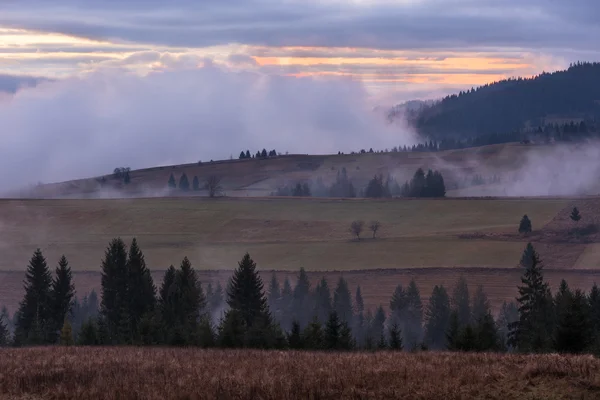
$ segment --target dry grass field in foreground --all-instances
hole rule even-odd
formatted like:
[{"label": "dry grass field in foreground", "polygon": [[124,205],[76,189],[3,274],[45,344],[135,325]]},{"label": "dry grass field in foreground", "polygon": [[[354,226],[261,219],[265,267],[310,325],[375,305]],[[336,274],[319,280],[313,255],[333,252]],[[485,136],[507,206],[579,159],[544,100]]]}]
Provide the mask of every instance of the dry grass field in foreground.
[{"label": "dry grass field in foreground", "polygon": [[14,399],[285,399],[447,399],[596,399],[600,397],[600,361],[590,356],[471,354],[445,353],[334,353],[176,349],[110,348],[53,348],[0,350],[0,397]]}]

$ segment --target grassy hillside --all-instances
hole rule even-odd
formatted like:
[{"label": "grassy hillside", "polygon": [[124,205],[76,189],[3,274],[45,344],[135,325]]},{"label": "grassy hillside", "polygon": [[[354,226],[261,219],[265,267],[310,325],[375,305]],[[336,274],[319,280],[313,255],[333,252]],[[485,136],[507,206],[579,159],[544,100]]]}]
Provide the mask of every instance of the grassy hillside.
[{"label": "grassy hillside", "polygon": [[89,399],[200,399],[388,399],[392,398],[429,399],[596,399],[600,382],[600,361],[590,356],[431,353],[397,353],[387,352],[365,353],[287,352],[141,348],[48,348],[0,350],[0,394],[3,398],[18,399],[52,398],[84,400]]},{"label": "grassy hillside", "polygon": [[[327,184],[333,182],[340,171],[345,168],[350,179],[358,189],[364,188],[368,182],[375,174],[392,175],[401,183],[411,178],[417,168],[430,168],[440,170],[445,178],[449,196],[457,195],[461,196],[470,195],[470,190],[454,191],[457,185],[469,181],[477,174],[489,178],[495,175],[507,181],[532,158],[538,160],[551,154],[555,147],[548,145],[537,146],[514,144],[505,144],[439,152],[375,153],[318,156],[302,155],[291,155],[265,159],[232,160],[159,167],[132,171],[130,184],[124,185],[122,181],[106,174],[103,184],[100,177],[38,186],[20,194],[30,197],[78,197],[99,198],[132,196],[143,197],[161,197],[173,195],[167,189],[167,183],[172,173],[177,182],[184,172],[191,182],[196,175],[202,185],[209,176],[215,175],[221,178],[225,194],[230,197],[266,196],[282,185],[316,180],[320,178]],[[195,192],[182,193],[188,196],[207,196],[206,190]],[[175,195],[183,195],[179,190]]]}]

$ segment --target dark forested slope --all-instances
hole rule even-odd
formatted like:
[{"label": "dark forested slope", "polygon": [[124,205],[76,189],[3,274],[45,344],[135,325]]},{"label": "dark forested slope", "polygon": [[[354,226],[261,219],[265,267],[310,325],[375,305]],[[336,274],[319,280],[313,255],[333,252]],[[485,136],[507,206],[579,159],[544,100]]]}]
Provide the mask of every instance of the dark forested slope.
[{"label": "dark forested slope", "polygon": [[568,70],[542,74],[532,78],[513,78],[490,84],[449,96],[431,106],[423,108],[417,115],[412,118],[412,122],[421,134],[435,138],[452,137],[470,137],[494,133],[501,133],[545,125],[559,119],[575,120],[586,119],[595,119],[600,117],[600,63],[578,63],[571,66]]}]

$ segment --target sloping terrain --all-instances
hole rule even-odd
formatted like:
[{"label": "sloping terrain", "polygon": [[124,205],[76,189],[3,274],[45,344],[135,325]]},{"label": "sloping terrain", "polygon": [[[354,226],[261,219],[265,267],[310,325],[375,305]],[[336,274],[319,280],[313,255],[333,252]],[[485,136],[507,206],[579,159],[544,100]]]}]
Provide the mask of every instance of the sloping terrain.
[{"label": "sloping terrain", "polygon": [[184,192],[167,190],[167,183],[172,173],[177,183],[184,172],[191,184],[194,177],[198,177],[201,187],[209,176],[221,177],[224,194],[234,197],[266,196],[285,184],[295,184],[299,182],[313,182],[320,178],[326,184],[331,184],[342,169],[346,169],[349,178],[357,189],[362,189],[375,174],[392,175],[401,184],[410,179],[417,168],[436,169],[441,171],[445,179],[449,196],[471,196],[468,190],[455,191],[459,186],[469,182],[476,174],[489,178],[495,175],[509,181],[533,157],[543,158],[551,154],[554,146],[538,146],[515,144],[504,144],[438,152],[396,152],[316,156],[306,155],[291,155],[262,159],[230,160],[159,167],[130,171],[131,182],[125,186],[122,179],[115,179],[112,175],[59,183],[42,185],[19,194],[19,197],[54,198],[162,197],[175,195],[206,196],[206,190]]}]

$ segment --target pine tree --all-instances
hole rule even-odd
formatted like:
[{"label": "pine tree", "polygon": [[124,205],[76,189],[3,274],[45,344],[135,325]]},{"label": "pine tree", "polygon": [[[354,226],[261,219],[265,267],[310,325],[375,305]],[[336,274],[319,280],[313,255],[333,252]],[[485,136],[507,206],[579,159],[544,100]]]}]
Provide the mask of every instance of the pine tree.
[{"label": "pine tree", "polygon": [[534,249],[529,262],[529,266],[525,271],[521,279],[523,286],[518,287],[519,295],[517,299],[519,306],[519,320],[510,326],[510,337],[509,344],[524,352],[535,352],[544,350],[549,348],[553,322],[552,309],[552,300],[548,284],[543,280],[542,265],[537,253]]},{"label": "pine tree", "polygon": [[571,220],[577,223],[578,222],[581,220],[581,215],[577,207],[574,207],[570,215]]},{"label": "pine tree", "polygon": [[499,351],[502,347],[497,326],[490,312],[488,311],[483,316],[479,317],[475,325],[476,343],[475,349],[478,351]]},{"label": "pine tree", "polygon": [[72,273],[65,256],[63,255],[59,261],[58,265],[55,272],[55,278],[53,279],[51,292],[52,304],[53,332],[55,332],[55,336],[51,338],[51,342],[56,342],[58,338],[58,333],[63,326],[65,321],[70,314],[75,294],[75,288],[72,282]]},{"label": "pine tree", "polygon": [[574,294],[569,292],[564,299],[565,303],[563,308],[558,315],[556,338],[555,339],[555,348],[558,352],[573,353],[582,353],[592,342],[592,335],[587,300],[581,291],[577,290]]},{"label": "pine tree", "polygon": [[132,333],[136,334],[140,320],[145,314],[150,313],[154,310],[156,299],[156,288],[149,270],[146,266],[144,255],[139,247],[135,238],[133,238],[130,248],[127,263],[127,271],[128,275],[127,282],[128,314],[131,321]]},{"label": "pine tree", "polygon": [[352,350],[356,345],[355,341],[352,335],[351,327],[346,322],[342,322],[340,327],[339,346],[339,350]]},{"label": "pine tree", "polygon": [[370,327],[370,337],[377,342],[381,342],[381,336],[384,332],[384,328],[386,319],[386,315],[381,304],[376,310],[375,314],[371,322]]},{"label": "pine tree", "polygon": [[441,349],[445,347],[445,334],[448,328],[450,316],[450,300],[446,290],[443,286],[438,286],[436,285],[433,290],[426,312],[426,317],[427,321],[425,329],[425,343],[434,349]]},{"label": "pine tree", "polygon": [[589,319],[590,327],[592,334],[592,342],[591,346],[595,354],[600,354],[600,290],[595,282],[592,288],[588,297]]},{"label": "pine tree", "polygon": [[469,291],[466,279],[461,275],[454,289],[451,301],[451,310],[456,312],[458,318],[458,322],[460,327],[464,327],[471,322],[471,311],[470,302]]},{"label": "pine tree", "polygon": [[296,284],[293,291],[293,298],[291,308],[291,313],[298,321],[302,329],[307,325],[311,318],[310,293],[310,284],[305,270],[301,267]]},{"label": "pine tree", "polygon": [[396,351],[402,351],[403,349],[403,345],[402,341],[401,332],[399,326],[395,321],[390,328],[389,331],[389,348]]},{"label": "pine tree", "polygon": [[174,176],[175,175],[171,174],[168,181],[168,188],[172,190],[176,189],[177,187],[176,181]]},{"label": "pine tree", "polygon": [[475,323],[492,311],[491,309],[489,301],[481,285],[480,284],[477,288],[473,297],[472,318],[472,322]]},{"label": "pine tree", "polygon": [[231,348],[237,348],[244,347],[246,332],[248,328],[245,324],[243,316],[240,310],[236,309],[229,309],[226,313],[218,328],[218,342],[220,347]]},{"label": "pine tree", "polygon": [[327,323],[325,327],[324,338],[324,348],[330,350],[334,350],[339,348],[340,336],[341,323],[336,311],[330,313]]},{"label": "pine tree", "polygon": [[247,252],[239,263],[230,281],[227,293],[228,298],[227,302],[230,308],[229,313],[233,311],[239,314],[243,322],[245,329],[245,343],[252,347],[274,347],[275,331],[263,287],[262,281],[256,270],[256,265]]},{"label": "pine tree", "polygon": [[537,258],[537,254],[532,244],[528,243],[523,253],[519,264],[522,268],[526,269],[531,268],[532,261],[534,258],[534,254]]},{"label": "pine tree", "polygon": [[302,335],[304,342],[304,349],[317,350],[322,349],[324,345],[324,335],[323,331],[322,326],[315,317],[308,325],[304,330]]},{"label": "pine tree", "polygon": [[321,281],[316,286],[314,295],[315,299],[315,315],[322,324],[326,323],[329,316],[332,310],[332,302],[330,290],[327,282],[324,276]]},{"label": "pine tree", "polygon": [[527,215],[524,215],[521,220],[520,223],[518,233],[525,234],[532,232],[532,225],[531,221]]},{"label": "pine tree", "polygon": [[333,309],[336,313],[341,322],[345,322],[349,323],[353,321],[353,309],[351,293],[348,286],[347,282],[341,277],[340,277],[333,296]]},{"label": "pine tree", "polygon": [[7,347],[10,343],[10,332],[7,325],[8,323],[4,315],[0,315],[0,348],[3,347]]},{"label": "pine tree", "polygon": [[179,189],[183,191],[188,191],[190,190],[190,186],[188,178],[186,174],[184,173],[183,173],[179,181]]},{"label": "pine tree", "polygon": [[406,319],[401,326],[403,334],[403,341],[406,347],[410,349],[414,349],[421,342],[423,334],[423,307],[419,290],[413,278],[409,284],[407,291],[407,298]]},{"label": "pine tree", "polygon": [[450,313],[449,325],[445,335],[446,337],[446,348],[451,351],[456,351],[460,350],[460,345],[459,338],[460,340],[461,329],[458,316],[458,311],[454,310]]},{"label": "pine tree", "polygon": [[74,344],[72,328],[70,323],[68,319],[66,318],[65,317],[64,323],[61,330],[60,337],[60,344],[64,346],[71,346]]},{"label": "pine tree", "polygon": [[290,329],[293,317],[292,307],[294,299],[293,291],[290,283],[289,278],[286,277],[284,281],[283,287],[281,291],[281,296],[280,307],[282,314],[279,321],[281,326],[285,329]]},{"label": "pine tree", "polygon": [[281,297],[281,292],[279,282],[277,279],[275,272],[273,272],[269,286],[268,292],[268,296],[267,301],[269,309],[275,319],[279,321],[282,315],[282,310],[280,309]]},{"label": "pine tree", "polygon": [[192,187],[194,191],[199,191],[200,189],[200,184],[198,176],[194,176],[193,180]]},{"label": "pine tree", "polygon": [[204,317],[204,313],[206,306],[206,299],[195,271],[192,267],[188,258],[184,257],[175,278],[174,286],[176,287],[177,303],[176,311],[178,315],[178,321],[185,330],[189,332],[196,332],[201,318]]},{"label": "pine tree", "polygon": [[120,320],[124,313],[122,312],[128,308],[128,282],[127,253],[125,244],[119,237],[111,241],[106,251],[102,266],[101,286],[102,288],[101,314],[104,318],[106,325],[109,343],[118,344],[118,330],[125,322]]},{"label": "pine tree", "polygon": [[45,259],[40,249],[36,249],[28,265],[24,284],[25,294],[17,312],[18,317],[15,329],[15,343],[19,345],[24,344],[46,344],[51,343],[54,338],[52,334],[54,326],[53,320],[52,297],[51,289],[52,285],[52,276]]},{"label": "pine tree", "polygon": [[287,336],[287,337],[289,348],[294,349],[302,349],[303,347],[303,340],[301,332],[299,323],[297,321],[293,321],[292,324],[292,328],[290,332]]}]

